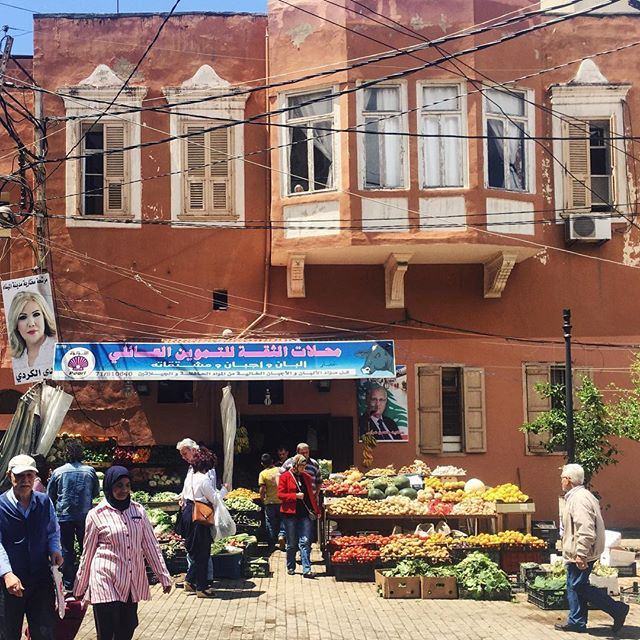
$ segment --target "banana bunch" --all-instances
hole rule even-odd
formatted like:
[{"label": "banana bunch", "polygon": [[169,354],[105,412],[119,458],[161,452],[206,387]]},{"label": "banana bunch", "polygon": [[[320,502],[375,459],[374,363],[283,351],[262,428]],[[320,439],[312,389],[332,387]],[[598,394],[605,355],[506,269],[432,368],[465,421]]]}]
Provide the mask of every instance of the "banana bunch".
[{"label": "banana bunch", "polygon": [[249,439],[248,432],[246,428],[240,425],[237,430],[235,439],[234,444],[234,451],[236,454],[243,453],[249,451]]},{"label": "banana bunch", "polygon": [[374,448],[377,446],[377,441],[373,433],[365,433],[362,438],[363,443],[364,447],[363,452],[363,465],[365,468],[369,468],[372,466],[374,458],[373,453]]}]

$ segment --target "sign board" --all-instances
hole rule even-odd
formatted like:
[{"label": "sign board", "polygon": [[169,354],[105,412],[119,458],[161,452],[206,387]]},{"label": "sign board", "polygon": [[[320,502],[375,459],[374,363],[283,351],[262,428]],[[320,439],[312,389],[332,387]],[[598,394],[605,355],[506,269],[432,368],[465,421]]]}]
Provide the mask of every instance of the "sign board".
[{"label": "sign board", "polygon": [[251,342],[241,343],[224,341],[207,343],[62,343],[56,345],[53,380],[157,380],[172,379],[227,380],[284,379],[395,378],[394,341],[295,342]]},{"label": "sign board", "polygon": [[57,333],[50,277],[47,273],[22,278],[2,281],[2,296],[4,305],[9,349],[11,356],[15,384],[31,384],[51,377]]}]

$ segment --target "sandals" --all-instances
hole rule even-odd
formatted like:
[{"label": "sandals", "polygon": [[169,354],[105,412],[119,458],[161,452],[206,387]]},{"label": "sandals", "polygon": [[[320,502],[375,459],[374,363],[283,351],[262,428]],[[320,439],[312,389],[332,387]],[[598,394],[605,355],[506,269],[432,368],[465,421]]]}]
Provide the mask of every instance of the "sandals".
[{"label": "sandals", "polygon": [[215,596],[215,591],[211,588],[210,587],[202,591],[196,591],[196,597],[199,598],[214,598]]}]

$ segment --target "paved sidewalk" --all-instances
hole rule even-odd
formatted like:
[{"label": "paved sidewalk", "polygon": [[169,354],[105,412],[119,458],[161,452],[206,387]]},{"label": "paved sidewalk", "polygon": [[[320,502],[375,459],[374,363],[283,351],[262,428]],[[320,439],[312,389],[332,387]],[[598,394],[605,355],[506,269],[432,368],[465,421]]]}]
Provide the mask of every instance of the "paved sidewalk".
[{"label": "paved sidewalk", "polygon": [[[384,600],[377,595],[375,584],[336,582],[332,577],[324,576],[322,564],[316,562],[317,580],[308,580],[286,574],[283,552],[275,552],[271,559],[272,578],[216,583],[217,598],[210,600],[199,599],[178,589],[165,596],[158,586],[152,587],[153,601],[141,603],[139,610],[140,623],[134,640],[200,640],[221,638],[228,640],[475,640],[488,639],[531,640],[588,637],[584,635],[555,632],[552,627],[555,622],[564,621],[565,612],[545,612],[525,603],[424,600]],[[590,614],[590,633],[601,638],[612,637],[610,617],[598,612]],[[640,606],[633,605],[621,638],[640,639]],[[89,610],[76,640],[94,640],[95,634],[92,616]]]}]

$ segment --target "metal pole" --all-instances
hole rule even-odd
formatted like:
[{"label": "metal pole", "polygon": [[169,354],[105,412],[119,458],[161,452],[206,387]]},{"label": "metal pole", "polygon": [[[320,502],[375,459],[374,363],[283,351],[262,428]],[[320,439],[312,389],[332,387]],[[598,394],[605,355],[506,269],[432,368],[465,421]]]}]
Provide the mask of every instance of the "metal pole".
[{"label": "metal pole", "polygon": [[571,463],[575,462],[575,443],[573,413],[573,396],[571,350],[571,309],[563,309],[563,328],[565,343],[565,397],[566,419],[566,426],[567,430],[566,437],[567,461]]},{"label": "metal pole", "polygon": [[35,200],[34,211],[36,215],[35,219],[37,272],[41,273],[45,271],[46,253],[45,235],[47,210],[46,203],[46,170],[44,162],[44,145],[45,127],[43,115],[43,94],[37,87],[34,91],[36,125],[34,135],[35,148],[38,161],[34,168],[35,176],[35,183],[34,190]]}]

